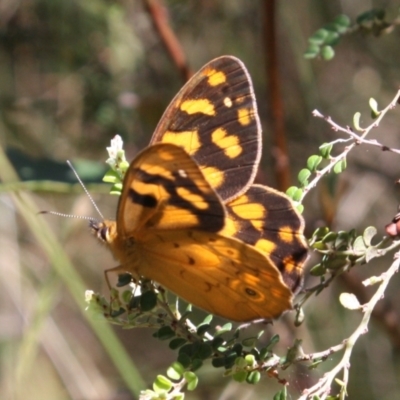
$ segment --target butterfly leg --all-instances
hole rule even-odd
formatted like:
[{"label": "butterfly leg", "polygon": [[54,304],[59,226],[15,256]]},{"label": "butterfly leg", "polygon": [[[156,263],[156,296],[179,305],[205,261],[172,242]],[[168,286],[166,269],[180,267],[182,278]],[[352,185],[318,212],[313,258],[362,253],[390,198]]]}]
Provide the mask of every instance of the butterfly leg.
[{"label": "butterfly leg", "polygon": [[110,292],[109,311],[110,316],[116,317],[117,316],[125,312],[126,310],[121,305],[121,303],[119,297],[119,292],[115,289],[112,288],[109,278],[109,273],[111,272],[122,273],[126,273],[126,269],[125,269],[120,265],[118,265],[118,266],[104,270],[105,279]]},{"label": "butterfly leg", "polygon": [[107,269],[104,271],[105,279],[109,290],[112,291],[112,287],[110,283],[109,276],[108,274],[111,272],[115,272],[118,273],[118,272],[122,273],[126,273],[126,270],[120,265],[115,267]]}]

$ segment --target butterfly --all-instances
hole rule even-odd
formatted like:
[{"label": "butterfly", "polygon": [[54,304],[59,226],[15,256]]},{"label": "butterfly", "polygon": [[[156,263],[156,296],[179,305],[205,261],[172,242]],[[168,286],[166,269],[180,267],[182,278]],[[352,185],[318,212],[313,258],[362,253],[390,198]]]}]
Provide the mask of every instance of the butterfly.
[{"label": "butterfly", "polygon": [[91,222],[93,233],[102,241],[107,244],[120,264],[114,270],[127,272],[139,279],[143,277],[153,280],[190,303],[213,314],[232,320],[241,322],[279,317],[283,312],[292,308],[293,293],[300,287],[307,254],[307,246],[303,235],[304,221],[288,197],[282,193],[265,186],[253,184],[261,155],[261,129],[251,80],[246,68],[240,60],[231,56],[222,56],[208,63],[187,82],[171,102],[158,124],[148,147],[132,161],[125,175],[115,221]]}]

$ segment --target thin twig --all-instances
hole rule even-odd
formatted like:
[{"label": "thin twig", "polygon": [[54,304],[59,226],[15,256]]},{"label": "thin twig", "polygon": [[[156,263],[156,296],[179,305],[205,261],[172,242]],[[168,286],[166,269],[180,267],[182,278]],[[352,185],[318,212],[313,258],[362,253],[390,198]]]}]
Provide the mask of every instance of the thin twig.
[{"label": "thin twig", "polygon": [[[300,202],[302,202],[307,193],[314,187],[315,187],[321,178],[329,172],[331,171],[335,164],[345,159],[350,151],[357,145],[365,141],[365,137],[369,134],[371,130],[379,126],[380,123],[388,111],[395,107],[400,97],[400,89],[388,106],[379,112],[379,115],[375,121],[362,131],[362,135],[360,136],[356,135],[357,139],[351,144],[346,147],[343,152],[336,157],[332,157],[328,165],[316,173],[315,177],[303,190]],[[325,119],[330,124],[334,130],[343,132],[349,135],[354,139],[354,132],[348,127],[344,128],[333,121],[330,116],[325,116],[317,110],[314,110],[312,114],[316,117]],[[382,146],[386,150],[390,149],[386,146]]]},{"label": "thin twig", "polygon": [[[332,383],[341,370],[343,370],[343,384],[340,391],[340,400],[344,400],[348,381],[348,372],[350,364],[350,358],[355,344],[360,336],[368,332],[368,325],[373,311],[379,300],[381,300],[390,281],[394,274],[398,271],[400,264],[400,253],[396,253],[394,261],[388,270],[381,275],[381,284],[369,302],[362,307],[364,314],[360,324],[350,337],[341,344],[337,346],[333,347],[322,353],[324,356],[329,355],[332,350],[337,348],[340,350],[344,347],[344,353],[340,362],[330,371],[323,376],[317,383],[317,384],[303,391],[303,393],[299,400],[304,400],[312,398],[312,396],[320,396],[321,400],[325,399],[330,392]],[[315,359],[318,352],[311,355],[312,359]]]}]

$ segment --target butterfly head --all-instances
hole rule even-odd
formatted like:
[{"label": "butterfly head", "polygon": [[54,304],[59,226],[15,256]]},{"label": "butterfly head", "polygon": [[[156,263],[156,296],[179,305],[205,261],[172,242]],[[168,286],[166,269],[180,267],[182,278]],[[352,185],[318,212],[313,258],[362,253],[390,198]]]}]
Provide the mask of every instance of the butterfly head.
[{"label": "butterfly head", "polygon": [[117,235],[116,226],[116,221],[106,220],[100,222],[94,219],[90,219],[89,226],[93,235],[101,242],[105,244],[111,244],[115,239]]}]

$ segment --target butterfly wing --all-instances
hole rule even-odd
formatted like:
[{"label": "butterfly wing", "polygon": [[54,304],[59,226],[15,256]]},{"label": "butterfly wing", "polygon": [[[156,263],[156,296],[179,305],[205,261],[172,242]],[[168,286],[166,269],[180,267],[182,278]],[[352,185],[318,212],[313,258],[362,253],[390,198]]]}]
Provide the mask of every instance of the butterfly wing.
[{"label": "butterfly wing", "polygon": [[117,236],[109,244],[120,263],[119,269],[154,280],[194,305],[220,316],[239,321],[248,321],[261,318],[266,319],[274,318],[291,308],[292,297],[279,272],[270,259],[254,248],[238,240],[218,234],[225,222],[225,209],[220,199],[206,180],[196,163],[181,147],[172,144],[162,143],[151,146],[138,155],[131,164],[126,174],[117,214]]},{"label": "butterfly wing", "polygon": [[211,313],[235,321],[247,321],[276,318],[285,311],[292,308],[292,296],[291,292],[284,283],[279,272],[268,258],[252,247],[238,240],[213,233],[187,229],[176,231],[158,231],[154,233],[145,233],[138,244],[141,262],[139,269],[139,274],[156,281],[188,302]]},{"label": "butterfly wing", "polygon": [[147,148],[134,159],[126,173],[117,213],[117,232],[120,240],[130,237],[137,237],[144,229],[176,229],[193,228],[206,231],[217,232],[225,225],[225,209],[218,196],[205,179],[198,166],[186,152],[179,146],[164,143],[155,145]]},{"label": "butterfly wing", "polygon": [[284,281],[294,293],[301,286],[304,265],[308,257],[308,246],[303,234],[304,228],[304,220],[294,207],[292,201],[284,194],[271,188],[260,185],[252,185],[245,194],[226,205],[228,216],[227,222],[223,231],[224,235],[232,236],[254,246],[269,257],[276,267],[281,271]]},{"label": "butterfly wing", "polygon": [[257,170],[261,154],[261,129],[251,79],[243,63],[235,57],[229,56],[223,56],[208,63],[193,76],[180,91],[167,108],[156,129],[150,143],[162,142],[173,143],[181,146],[193,157],[200,167],[206,179],[225,203],[244,192],[253,181]]}]

